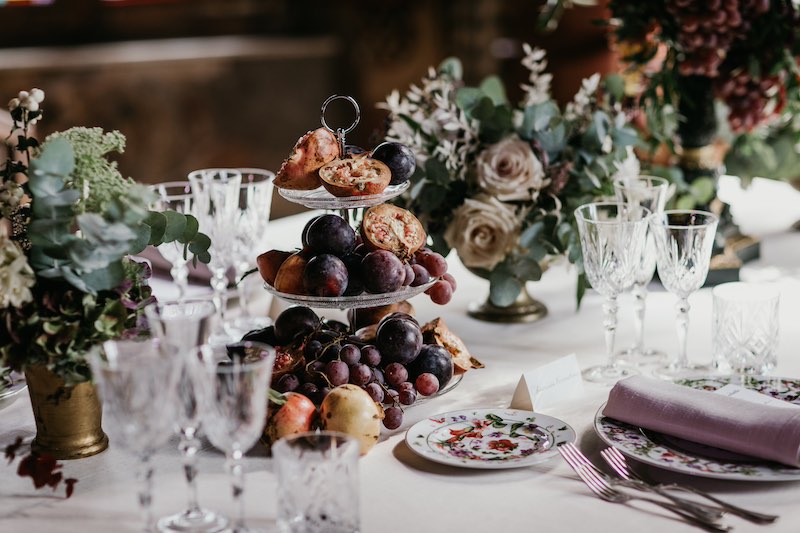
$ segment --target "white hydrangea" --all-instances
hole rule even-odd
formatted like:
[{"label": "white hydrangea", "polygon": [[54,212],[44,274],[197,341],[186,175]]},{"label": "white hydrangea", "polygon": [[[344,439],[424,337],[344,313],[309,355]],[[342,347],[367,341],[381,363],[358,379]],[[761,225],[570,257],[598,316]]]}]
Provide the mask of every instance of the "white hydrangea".
[{"label": "white hydrangea", "polygon": [[0,230],[0,308],[20,307],[26,303],[32,301],[33,297],[30,289],[35,285],[35,275],[24,253],[16,243],[8,238],[4,230]]}]

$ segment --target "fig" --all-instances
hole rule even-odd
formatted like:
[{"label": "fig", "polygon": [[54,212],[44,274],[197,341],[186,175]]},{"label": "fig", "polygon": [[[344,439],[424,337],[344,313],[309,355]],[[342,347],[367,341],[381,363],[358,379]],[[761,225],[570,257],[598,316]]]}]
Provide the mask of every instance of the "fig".
[{"label": "fig", "polygon": [[300,335],[304,335],[310,333],[319,327],[320,323],[320,319],[316,313],[308,307],[302,306],[294,306],[285,310],[276,318],[274,326],[274,331],[277,341],[282,345],[288,344],[295,338]]},{"label": "fig", "polygon": [[408,181],[414,172],[416,167],[416,159],[414,153],[406,145],[396,142],[384,142],[375,148],[372,152],[372,157],[386,164],[391,172],[391,178],[390,185],[397,185]]},{"label": "fig", "polygon": [[302,295],[306,293],[303,282],[303,276],[305,268],[308,262],[303,252],[297,252],[288,257],[281,265],[277,272],[273,285],[276,290],[289,294],[293,294]]},{"label": "fig", "polygon": [[241,340],[261,343],[270,345],[271,346],[277,346],[277,340],[275,334],[275,328],[273,324],[264,328],[250,331],[244,334]]},{"label": "fig", "polygon": [[313,131],[309,131],[298,140],[289,156],[282,164],[275,178],[274,185],[280,188],[298,190],[312,190],[318,188],[321,184],[318,171],[321,167],[337,158],[340,154],[338,142],[334,134],[323,127]]},{"label": "fig", "polygon": [[365,455],[377,443],[380,436],[381,421],[384,415],[382,407],[375,402],[365,390],[355,384],[346,384],[334,387],[323,400],[320,407],[320,424],[322,429],[346,433],[357,439],[360,443],[361,455]]},{"label": "fig", "polygon": [[359,154],[349,158],[338,159],[324,165],[319,171],[319,176],[325,189],[335,196],[344,197],[378,194],[384,191],[389,184],[392,177],[389,167],[379,160],[371,158],[364,154]]},{"label": "fig", "polygon": [[257,264],[259,272],[263,280],[272,286],[274,286],[278,271],[282,265],[294,252],[275,250],[270,250],[257,256]]},{"label": "fig", "polygon": [[451,354],[454,366],[454,372],[460,374],[474,368],[483,368],[484,365],[470,354],[466,346],[458,336],[450,330],[442,318],[437,318],[427,323],[422,328],[423,339],[426,344],[438,345],[444,348]]},{"label": "fig", "polygon": [[452,378],[454,371],[454,365],[451,354],[443,347],[436,345],[424,344],[420,350],[416,358],[407,365],[408,370],[409,378],[413,383],[421,374],[430,373],[436,377],[439,383],[440,387],[444,387]]},{"label": "fig", "polygon": [[334,214],[326,214],[313,219],[306,227],[303,233],[304,239],[303,244],[309,248],[314,254],[331,254],[341,257],[351,252],[355,246],[356,234],[344,218]]},{"label": "fig", "polygon": [[325,297],[337,297],[343,295],[348,285],[348,271],[343,261],[334,255],[328,254],[321,254],[312,258],[307,264],[303,273],[303,282],[305,290],[308,294]]},{"label": "fig", "polygon": [[413,307],[409,302],[404,300],[399,302],[377,307],[354,309],[348,310],[348,319],[353,329],[357,330],[369,325],[376,324],[383,318],[391,313],[400,312],[413,316],[415,312]]},{"label": "fig", "polygon": [[382,249],[390,251],[402,259],[409,258],[426,243],[426,234],[420,221],[410,212],[402,208],[389,204],[382,204],[369,208],[364,214],[361,227],[361,232],[364,242],[377,249]]},{"label": "fig", "polygon": [[285,436],[305,432],[312,430],[318,412],[313,402],[303,394],[291,392],[283,393],[284,402],[269,418],[264,433],[266,438],[270,444]]}]

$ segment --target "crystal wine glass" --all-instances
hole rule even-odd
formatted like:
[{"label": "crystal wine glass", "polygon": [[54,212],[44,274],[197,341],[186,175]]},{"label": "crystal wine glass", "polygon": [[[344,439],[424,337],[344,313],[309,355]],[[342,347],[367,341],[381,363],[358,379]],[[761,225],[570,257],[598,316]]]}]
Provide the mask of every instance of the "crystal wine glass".
[{"label": "crystal wine glass", "polygon": [[[633,364],[657,362],[666,356],[662,351],[644,347],[644,324],[646,308],[647,286],[652,279],[656,268],[656,255],[655,242],[648,228],[646,242],[634,273],[634,280],[631,291],[634,298],[634,345],[619,352],[619,356]],[[669,182],[663,178],[651,176],[641,176],[631,179],[621,179],[614,182],[614,187],[617,201],[640,206],[647,209],[652,213],[662,213],[668,198],[668,192]]]},{"label": "crystal wine glass", "polygon": [[614,341],[617,322],[617,296],[633,283],[635,270],[645,244],[647,221],[650,213],[646,208],[619,203],[603,202],[583,205],[576,209],[575,214],[580,235],[584,266],[587,277],[593,288],[606,298],[603,305],[607,364],[588,368],[582,372],[586,381],[609,384],[628,376],[638,373],[635,368],[627,365],[617,359],[614,354]]},{"label": "crystal wine glass", "polygon": [[[156,200],[153,207],[159,211],[172,210],[184,214],[191,214],[193,199],[191,191],[190,181],[173,181],[153,185],[148,188],[156,194]],[[164,243],[158,246],[159,253],[171,264],[170,274],[179,291],[178,300],[185,298],[188,285],[188,269],[187,265],[190,252],[186,252],[184,257],[184,244],[174,241],[175,242]]]},{"label": "crystal wine glass", "polygon": [[119,443],[137,456],[139,460],[138,477],[141,484],[138,497],[146,531],[155,532],[151,506],[153,469],[150,460],[155,451],[169,439],[175,416],[175,393],[179,368],[179,358],[164,358],[160,356],[154,342],[149,341],[106,341],[100,349],[95,350],[89,358],[93,379],[97,384],[105,405],[104,413],[113,419],[122,433]]},{"label": "crystal wine glass", "polygon": [[198,352],[204,363],[207,382],[203,423],[209,440],[217,448],[225,453],[227,469],[231,476],[234,500],[239,510],[232,529],[233,533],[247,533],[255,530],[246,528],[243,496],[244,484],[242,462],[243,454],[256,443],[262,433],[266,420],[269,386],[276,352],[271,346],[253,342],[241,342],[222,346],[204,346]]},{"label": "crystal wine glass", "polygon": [[264,248],[264,242],[269,221],[274,186],[273,183],[274,175],[271,171],[260,169],[240,168],[242,179],[239,204],[240,214],[235,234],[234,265],[236,274],[240,313],[232,326],[242,334],[268,326],[271,321],[266,317],[256,317],[251,314],[248,307],[246,284],[241,278],[254,267],[257,253]]},{"label": "crystal wine glass", "polygon": [[687,355],[687,337],[689,322],[688,314],[690,307],[688,300],[689,296],[700,288],[706,280],[718,222],[718,218],[710,212],[691,210],[669,210],[651,217],[650,226],[656,242],[657,252],[657,267],[660,279],[665,288],[678,297],[677,310],[678,354],[672,361],[654,370],[654,375],[667,379],[675,379],[703,370],[703,367],[689,365]]},{"label": "crystal wine glass", "polygon": [[225,330],[228,280],[226,271],[233,266],[233,257],[235,246],[235,239],[231,236],[235,232],[239,213],[239,199],[241,180],[241,173],[234,169],[203,169],[194,171],[188,174],[195,203],[195,215],[198,219],[201,231],[207,234],[211,240],[210,252],[211,256],[209,267],[213,275],[210,282],[214,293],[214,302],[217,308],[218,324],[212,335],[212,342],[223,343],[237,340]]},{"label": "crystal wine glass", "polygon": [[177,392],[177,417],[176,424],[180,437],[179,449],[183,457],[184,471],[188,489],[188,504],[185,510],[158,520],[158,529],[163,532],[211,533],[223,530],[228,524],[228,520],[219,514],[199,506],[197,492],[197,462],[196,455],[200,447],[201,403],[203,381],[196,379],[192,366],[195,362],[190,359],[196,349],[208,342],[215,310],[214,303],[207,299],[190,299],[174,302],[161,302],[146,307],[145,311],[152,335],[158,339],[160,352],[167,358],[176,358],[180,360],[181,369]]}]

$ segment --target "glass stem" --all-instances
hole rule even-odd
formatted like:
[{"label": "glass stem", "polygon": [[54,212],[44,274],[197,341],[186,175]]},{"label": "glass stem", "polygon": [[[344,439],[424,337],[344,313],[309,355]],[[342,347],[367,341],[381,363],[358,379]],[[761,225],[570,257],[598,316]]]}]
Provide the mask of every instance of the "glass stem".
[{"label": "glass stem", "polygon": [[632,288],[632,294],[634,298],[634,323],[635,337],[634,352],[641,354],[644,350],[644,323],[646,307],[647,288],[645,284],[635,283]]},{"label": "glass stem", "polygon": [[211,285],[214,292],[213,299],[215,305],[220,319],[220,324],[219,329],[223,329],[225,324],[227,301],[227,277],[224,269],[216,268],[214,271],[211,281]]},{"label": "glass stem", "polygon": [[604,318],[603,323],[605,331],[605,341],[608,365],[612,367],[616,366],[616,360],[614,356],[614,349],[615,335],[617,324],[617,312],[618,308],[616,295],[606,296],[605,300],[602,306]]},{"label": "glass stem", "polygon": [[188,267],[186,266],[186,262],[180,260],[175,262],[170,270],[170,274],[179,292],[177,300],[182,302],[186,297],[188,282]]},{"label": "glass stem", "polygon": [[193,431],[182,431],[181,434],[180,450],[183,456],[184,464],[184,473],[188,488],[188,504],[186,514],[198,513],[200,509],[198,502],[198,493],[196,479],[197,473],[196,456],[199,445],[199,441],[196,437],[196,433]]},{"label": "glass stem", "polygon": [[245,512],[243,496],[244,486],[244,478],[241,460],[243,455],[241,450],[234,450],[228,458],[226,465],[231,477],[233,498],[238,510],[233,529],[233,533],[241,532],[246,530],[245,523]]},{"label": "glass stem", "polygon": [[237,290],[239,301],[239,307],[240,311],[239,316],[246,319],[251,317],[248,307],[246,285],[246,281],[242,279],[242,277],[248,269],[246,264],[241,264],[236,267]]},{"label": "glass stem", "polygon": [[138,496],[139,504],[144,525],[144,531],[151,532],[155,532],[155,524],[153,519],[152,506],[153,468],[150,462],[150,454],[140,455],[140,463],[137,475],[140,485]]},{"label": "glass stem", "polygon": [[688,314],[690,307],[687,297],[680,297],[676,305],[677,317],[676,322],[678,337],[678,359],[674,362],[674,366],[678,368],[685,368],[688,366],[687,347],[687,338],[689,322]]}]

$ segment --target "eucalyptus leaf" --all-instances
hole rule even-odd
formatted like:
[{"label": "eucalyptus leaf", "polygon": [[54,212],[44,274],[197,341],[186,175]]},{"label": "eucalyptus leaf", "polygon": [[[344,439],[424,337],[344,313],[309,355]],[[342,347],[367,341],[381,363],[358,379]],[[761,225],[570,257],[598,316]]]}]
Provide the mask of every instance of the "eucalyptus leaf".
[{"label": "eucalyptus leaf", "polygon": [[427,179],[435,184],[446,186],[450,181],[450,174],[444,162],[434,157],[430,157],[425,164],[425,171]]},{"label": "eucalyptus leaf", "polygon": [[[61,177],[63,182],[63,177],[69,176],[74,170],[75,162],[73,149],[70,143],[66,139],[58,138],[48,142],[35,159],[31,161],[29,179],[33,182],[48,175]],[[32,185],[32,191],[36,194],[34,190]]]},{"label": "eucalyptus leaf", "polygon": [[545,229],[545,225],[544,221],[537,221],[532,224],[521,233],[519,239],[520,245],[526,248],[531,248],[544,230]]},{"label": "eucalyptus leaf", "polygon": [[507,307],[513,303],[519,295],[522,289],[522,284],[519,280],[505,272],[496,270],[490,276],[490,291],[489,298],[492,304],[499,307]]},{"label": "eucalyptus leaf", "polygon": [[622,101],[625,95],[625,82],[623,77],[620,74],[614,73],[606,76],[604,81],[606,89],[613,98],[617,101]]},{"label": "eucalyptus leaf", "polygon": [[185,215],[186,221],[186,226],[184,230],[183,235],[179,236],[177,240],[181,243],[187,243],[191,241],[198,233],[199,227],[199,222],[194,216],[190,215]]},{"label": "eucalyptus leaf", "polygon": [[448,57],[440,63],[438,70],[439,72],[447,75],[455,80],[461,80],[463,77],[463,67],[461,61],[455,57]]},{"label": "eucalyptus leaf", "polygon": [[714,179],[707,177],[702,177],[693,181],[690,185],[690,191],[695,200],[699,204],[705,204],[711,201],[714,197],[716,193],[716,189]]},{"label": "eucalyptus leaf", "polygon": [[149,243],[155,245],[163,243],[163,238],[167,225],[167,218],[163,213],[154,211],[149,211],[144,219],[144,223],[150,227]]},{"label": "eucalyptus leaf", "polygon": [[119,286],[125,280],[125,273],[121,261],[113,261],[103,268],[97,269],[86,273],[81,276],[83,280],[90,292],[95,293],[102,290],[110,290]]},{"label": "eucalyptus leaf", "polygon": [[141,253],[149,244],[151,232],[151,227],[143,223],[133,228],[137,235],[131,243],[128,252],[129,254],[134,255]]},{"label": "eucalyptus leaf", "polygon": [[426,186],[423,193],[419,199],[419,203],[420,209],[424,212],[429,212],[438,209],[444,202],[447,197],[448,191],[445,187],[431,183]]},{"label": "eucalyptus leaf", "polygon": [[187,225],[186,218],[183,214],[173,211],[166,211],[162,213],[165,216],[167,223],[163,238],[163,242],[173,242],[183,235]]},{"label": "eucalyptus leaf", "polygon": [[538,262],[531,259],[525,256],[516,258],[508,263],[508,268],[515,278],[522,281],[537,281],[541,279],[542,269]]},{"label": "eucalyptus leaf", "polygon": [[491,99],[494,104],[497,105],[507,104],[508,100],[504,86],[499,77],[495,75],[491,75],[483,80],[480,85],[480,90]]},{"label": "eucalyptus leaf", "polygon": [[456,90],[455,102],[458,108],[465,112],[468,116],[472,115],[471,111],[478,103],[481,99],[486,97],[486,95],[481,89],[472,87],[461,87]]},{"label": "eucalyptus leaf", "polygon": [[189,245],[189,251],[190,251],[197,256],[202,253],[207,251],[211,244],[210,238],[206,235],[202,233],[198,233],[196,237],[192,241]]}]

